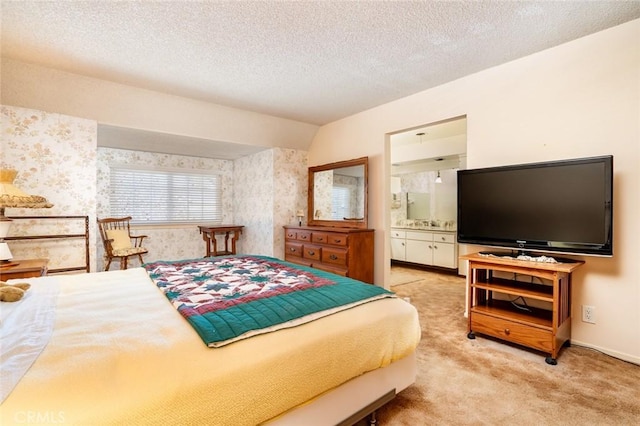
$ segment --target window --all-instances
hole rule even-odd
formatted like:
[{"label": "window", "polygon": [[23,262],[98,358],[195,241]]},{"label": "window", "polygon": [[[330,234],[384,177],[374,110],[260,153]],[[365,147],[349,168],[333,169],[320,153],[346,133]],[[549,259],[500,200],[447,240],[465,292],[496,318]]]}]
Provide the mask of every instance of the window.
[{"label": "window", "polygon": [[114,217],[122,217],[131,216],[133,222],[139,224],[152,223],[222,222],[221,184],[221,175],[193,172],[182,172],[128,168],[122,167],[111,167],[110,188],[110,215]]},{"label": "window", "polygon": [[351,190],[347,187],[334,185],[332,189],[332,220],[343,220],[344,218],[351,217],[350,210]]}]

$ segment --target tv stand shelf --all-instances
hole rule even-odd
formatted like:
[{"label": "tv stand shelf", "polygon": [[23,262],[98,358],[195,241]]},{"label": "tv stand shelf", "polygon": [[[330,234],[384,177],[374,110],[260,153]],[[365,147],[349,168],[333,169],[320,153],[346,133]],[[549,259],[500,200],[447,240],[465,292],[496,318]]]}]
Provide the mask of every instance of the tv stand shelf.
[{"label": "tv stand shelf", "polygon": [[[571,325],[571,297],[570,285],[571,273],[585,262],[575,261],[567,263],[550,263],[518,260],[501,257],[483,256],[479,254],[461,255],[462,260],[468,260],[467,285],[468,338],[475,339],[475,333],[483,334],[532,348],[550,354],[545,360],[548,364],[555,365],[558,354],[562,346],[570,339]],[[496,273],[513,274],[513,280],[496,276]],[[520,276],[529,276],[530,282],[516,280]],[[540,283],[533,283],[537,279]]]}]

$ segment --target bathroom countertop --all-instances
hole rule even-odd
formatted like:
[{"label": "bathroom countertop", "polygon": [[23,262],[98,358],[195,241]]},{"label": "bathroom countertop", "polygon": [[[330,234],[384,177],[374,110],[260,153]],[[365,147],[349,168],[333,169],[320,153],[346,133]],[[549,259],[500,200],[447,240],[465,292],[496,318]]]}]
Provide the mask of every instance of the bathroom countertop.
[{"label": "bathroom countertop", "polygon": [[455,228],[438,226],[392,226],[392,229],[410,230],[427,231],[432,231],[445,232],[456,233],[457,231]]}]

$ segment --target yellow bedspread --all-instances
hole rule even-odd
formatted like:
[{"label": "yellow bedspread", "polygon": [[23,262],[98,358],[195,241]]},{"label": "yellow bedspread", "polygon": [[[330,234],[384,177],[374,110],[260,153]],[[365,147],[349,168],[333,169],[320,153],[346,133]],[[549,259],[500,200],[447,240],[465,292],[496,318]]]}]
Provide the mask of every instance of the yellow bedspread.
[{"label": "yellow bedspread", "polygon": [[[60,292],[53,335],[48,345],[0,408],[0,424],[6,425],[29,422],[86,425],[111,424],[185,424],[254,425],[267,420],[363,373],[384,366],[413,352],[421,337],[416,308],[400,299],[382,299],[304,325],[259,336],[216,349],[206,347],[200,338],[151,281],[142,267],[125,271],[59,276]],[[39,279],[29,279],[34,286]]]}]

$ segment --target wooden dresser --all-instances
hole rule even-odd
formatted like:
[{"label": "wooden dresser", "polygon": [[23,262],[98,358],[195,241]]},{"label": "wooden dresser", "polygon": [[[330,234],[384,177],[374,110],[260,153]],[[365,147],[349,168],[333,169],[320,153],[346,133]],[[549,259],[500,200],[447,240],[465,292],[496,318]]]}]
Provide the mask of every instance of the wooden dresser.
[{"label": "wooden dresser", "polygon": [[285,226],[285,260],[294,263],[312,267],[369,283],[373,283],[374,269],[373,265],[374,259],[374,229],[358,229],[312,226]]}]

